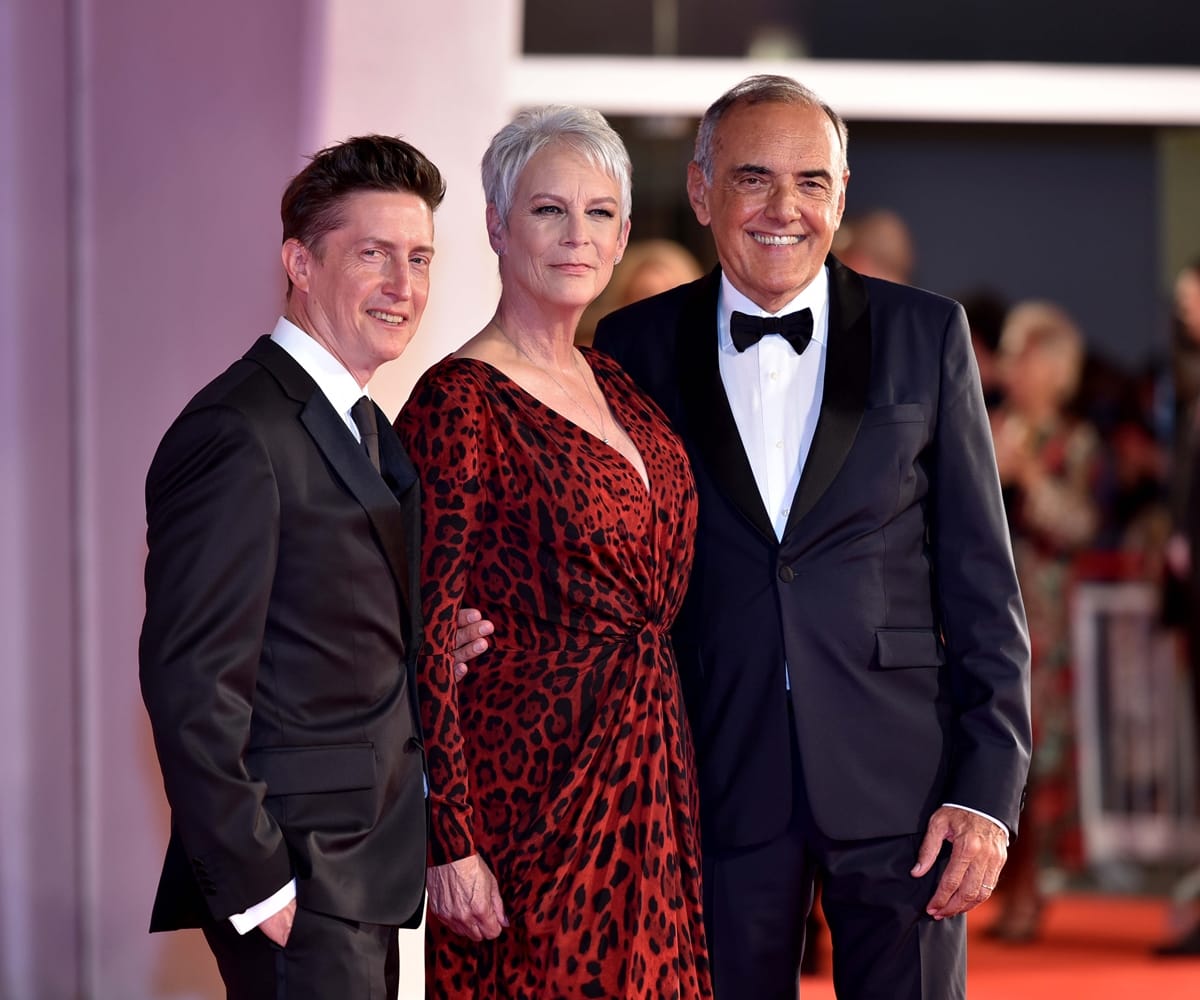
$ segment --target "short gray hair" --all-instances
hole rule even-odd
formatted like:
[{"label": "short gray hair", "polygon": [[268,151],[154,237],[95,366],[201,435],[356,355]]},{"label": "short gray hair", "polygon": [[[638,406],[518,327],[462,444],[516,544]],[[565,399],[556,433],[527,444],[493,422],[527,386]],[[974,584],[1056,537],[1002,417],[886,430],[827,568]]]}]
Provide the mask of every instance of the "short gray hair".
[{"label": "short gray hair", "polygon": [[518,179],[533,156],[548,145],[561,144],[582,154],[586,160],[612,177],[620,186],[620,214],[622,224],[629,220],[632,206],[632,166],[629,155],[621,138],[598,111],[574,106],[548,105],[522,111],[493,137],[482,159],[481,174],[485,196],[506,225]]},{"label": "short gray hair", "polygon": [[777,75],[762,74],[746,78],[717,99],[707,110],[700,122],[695,143],[694,160],[709,183],[713,181],[714,140],[717,127],[723,116],[734,107],[762,103],[798,104],[818,108],[825,113],[835,127],[841,147],[843,172],[848,168],[848,128],[843,119],[811,89],[788,77]]}]

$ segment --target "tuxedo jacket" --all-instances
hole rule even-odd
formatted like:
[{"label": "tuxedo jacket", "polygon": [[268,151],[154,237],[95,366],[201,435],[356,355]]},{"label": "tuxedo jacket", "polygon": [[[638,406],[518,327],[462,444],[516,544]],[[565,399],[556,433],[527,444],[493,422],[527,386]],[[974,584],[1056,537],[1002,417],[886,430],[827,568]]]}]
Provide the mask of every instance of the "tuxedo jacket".
[{"label": "tuxedo jacket", "polygon": [[383,413],[378,411],[382,477],[314,381],[282,348],[263,336],[243,358],[198,393],[168,430],[152,462],[147,479],[146,615],[140,642],[140,677],[172,816],[171,833],[150,930],[194,926],[226,918],[266,899],[295,876],[299,905],[349,919],[400,926],[420,915],[427,848],[423,756],[415,706],[414,655],[421,641],[418,592],[419,501],[416,474]]},{"label": "tuxedo jacket", "polygon": [[[754,480],[719,373],[717,330],[719,271],[608,316],[598,327],[595,346],[613,355],[664,410],[689,449],[700,498],[696,558],[687,598],[673,634],[697,749],[704,844],[722,849],[764,842],[783,832],[793,812],[793,759],[798,759],[813,819],[829,838],[851,840],[918,833],[939,804],[952,803],[983,811],[1015,831],[1030,757],[1029,648],[987,418],[964,312],[956,302],[919,290],[861,276],[829,257],[830,301],[826,366],[818,424],[781,540],[777,539]],[[787,666],[799,753],[793,754],[783,664]]]}]

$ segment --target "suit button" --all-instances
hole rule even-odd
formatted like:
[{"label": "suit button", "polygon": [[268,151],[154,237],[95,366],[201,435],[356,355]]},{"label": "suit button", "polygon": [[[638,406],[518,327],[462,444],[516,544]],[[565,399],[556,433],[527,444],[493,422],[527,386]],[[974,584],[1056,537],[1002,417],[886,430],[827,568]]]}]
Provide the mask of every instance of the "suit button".
[{"label": "suit button", "polygon": [[789,583],[793,581],[796,575],[790,566],[784,565],[778,570],[778,576],[781,581],[785,583]]}]

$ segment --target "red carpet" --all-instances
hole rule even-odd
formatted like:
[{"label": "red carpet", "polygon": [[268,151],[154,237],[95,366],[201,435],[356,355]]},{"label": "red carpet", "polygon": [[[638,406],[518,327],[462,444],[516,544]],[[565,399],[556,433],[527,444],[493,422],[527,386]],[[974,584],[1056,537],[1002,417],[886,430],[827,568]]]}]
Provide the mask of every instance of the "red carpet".
[{"label": "red carpet", "polygon": [[[1200,1000],[1200,958],[1156,958],[1150,954],[1151,947],[1169,937],[1167,902],[1161,899],[1133,899],[1122,897],[1073,895],[1055,898],[1046,910],[1042,935],[1036,943],[1020,946],[994,944],[980,933],[995,917],[994,909],[985,903],[970,919],[968,1000],[1192,1000]],[[830,975],[801,978],[801,1000],[834,1000]],[[828,938],[825,934],[822,969],[829,970]]]}]

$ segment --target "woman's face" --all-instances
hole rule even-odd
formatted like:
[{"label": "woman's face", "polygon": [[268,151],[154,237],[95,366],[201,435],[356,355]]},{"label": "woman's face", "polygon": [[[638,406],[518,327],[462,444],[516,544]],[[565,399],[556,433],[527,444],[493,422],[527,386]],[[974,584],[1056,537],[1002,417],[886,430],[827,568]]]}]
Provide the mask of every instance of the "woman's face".
[{"label": "woman's face", "polygon": [[1019,410],[1033,412],[1056,409],[1063,403],[1074,365],[1065,348],[1061,345],[1046,342],[1035,336],[1030,336],[1019,349],[1004,358],[1005,387],[1011,405]]},{"label": "woman's face", "polygon": [[540,150],[528,163],[517,182],[507,223],[498,218],[492,205],[488,205],[488,228],[493,248],[501,255],[500,270],[507,294],[527,296],[537,304],[582,310],[599,295],[610,280],[615,261],[627,243],[630,224],[621,222],[620,186],[617,181],[568,146],[551,145]]}]

